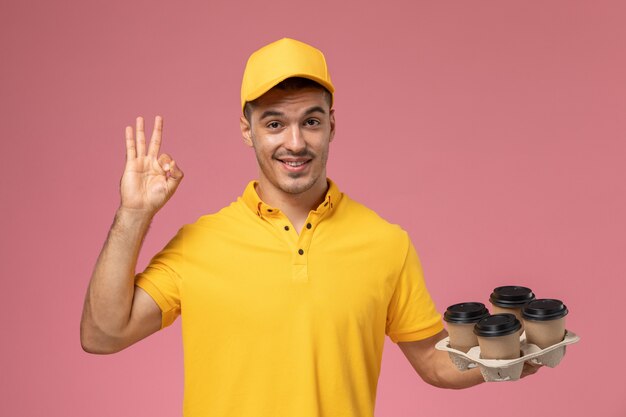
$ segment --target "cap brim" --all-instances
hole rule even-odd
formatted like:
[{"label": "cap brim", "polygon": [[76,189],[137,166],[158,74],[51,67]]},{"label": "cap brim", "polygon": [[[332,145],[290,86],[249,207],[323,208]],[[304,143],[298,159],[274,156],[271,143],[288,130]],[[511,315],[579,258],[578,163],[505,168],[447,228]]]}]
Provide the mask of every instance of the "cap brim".
[{"label": "cap brim", "polygon": [[327,81],[311,75],[309,74],[297,74],[289,74],[278,77],[262,85],[258,88],[253,91],[245,97],[245,100],[242,106],[242,112],[245,107],[245,104],[248,102],[254,101],[269,91],[274,87],[283,81],[289,78],[305,78],[313,81],[319,84],[326,89],[331,93],[331,107],[333,102],[334,87],[329,83]]}]

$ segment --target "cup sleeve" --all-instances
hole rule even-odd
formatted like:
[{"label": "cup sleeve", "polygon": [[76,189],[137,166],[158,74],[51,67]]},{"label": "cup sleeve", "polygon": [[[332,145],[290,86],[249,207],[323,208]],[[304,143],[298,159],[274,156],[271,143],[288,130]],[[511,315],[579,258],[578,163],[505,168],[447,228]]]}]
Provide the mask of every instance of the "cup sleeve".
[{"label": "cup sleeve", "polygon": [[182,228],[173,239],[158,253],[153,257],[148,265],[143,272],[139,273],[135,276],[135,285],[147,292],[153,299],[160,308],[162,316],[161,328],[171,325],[180,314],[180,294],[181,282],[183,274],[183,252],[184,232]]},{"label": "cup sleeve", "polygon": [[416,251],[407,235],[408,249],[394,291],[388,306],[386,326],[386,333],[394,343],[422,340],[435,335],[443,330],[443,322],[426,287],[420,262]]}]

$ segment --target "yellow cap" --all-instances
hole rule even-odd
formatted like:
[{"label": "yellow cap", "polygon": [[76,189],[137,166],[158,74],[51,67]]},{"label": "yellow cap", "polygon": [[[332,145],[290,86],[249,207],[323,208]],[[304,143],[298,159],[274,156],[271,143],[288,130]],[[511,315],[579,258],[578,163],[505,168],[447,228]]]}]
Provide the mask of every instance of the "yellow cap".
[{"label": "yellow cap", "polygon": [[331,99],[334,90],[323,53],[319,50],[305,43],[289,38],[284,38],[261,48],[253,53],[248,60],[244,73],[241,90],[241,103],[243,112],[246,102],[253,101],[287,78],[296,77],[306,78],[318,83],[327,89],[331,94]]}]

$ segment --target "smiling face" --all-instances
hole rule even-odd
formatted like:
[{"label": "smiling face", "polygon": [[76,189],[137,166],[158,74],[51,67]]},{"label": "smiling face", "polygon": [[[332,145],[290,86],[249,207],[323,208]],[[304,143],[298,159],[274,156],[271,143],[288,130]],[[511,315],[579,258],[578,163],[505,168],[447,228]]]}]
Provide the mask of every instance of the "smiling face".
[{"label": "smiling face", "polygon": [[260,171],[258,189],[260,196],[268,203],[286,198],[314,196],[315,198],[322,197],[327,188],[326,167],[330,142],[333,138],[335,126],[334,111],[330,109],[327,93],[322,88],[307,87],[298,89],[286,89],[274,88],[255,101],[249,114],[249,120],[242,116],[240,122],[244,143],[254,148]]}]

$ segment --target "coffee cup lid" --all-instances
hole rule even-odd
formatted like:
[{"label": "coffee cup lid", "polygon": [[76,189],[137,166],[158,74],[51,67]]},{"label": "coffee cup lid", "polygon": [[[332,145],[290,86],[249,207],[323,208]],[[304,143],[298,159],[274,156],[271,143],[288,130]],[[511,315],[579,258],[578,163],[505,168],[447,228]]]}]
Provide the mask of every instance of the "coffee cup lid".
[{"label": "coffee cup lid", "polygon": [[496,314],[488,316],[479,321],[474,328],[474,332],[477,336],[486,337],[495,337],[508,335],[517,332],[521,329],[521,324],[514,314],[503,313],[501,314]]},{"label": "coffee cup lid", "polygon": [[505,308],[518,308],[523,306],[536,297],[530,288],[519,286],[502,286],[494,289],[489,300],[494,305]]},{"label": "coffee cup lid", "polygon": [[490,314],[484,304],[477,302],[466,302],[449,306],[444,314],[444,320],[451,323],[463,324],[470,323],[475,323]]},{"label": "coffee cup lid", "polygon": [[536,299],[524,306],[522,310],[522,318],[534,321],[547,321],[562,318],[568,314],[568,310],[561,300],[555,299]]}]

